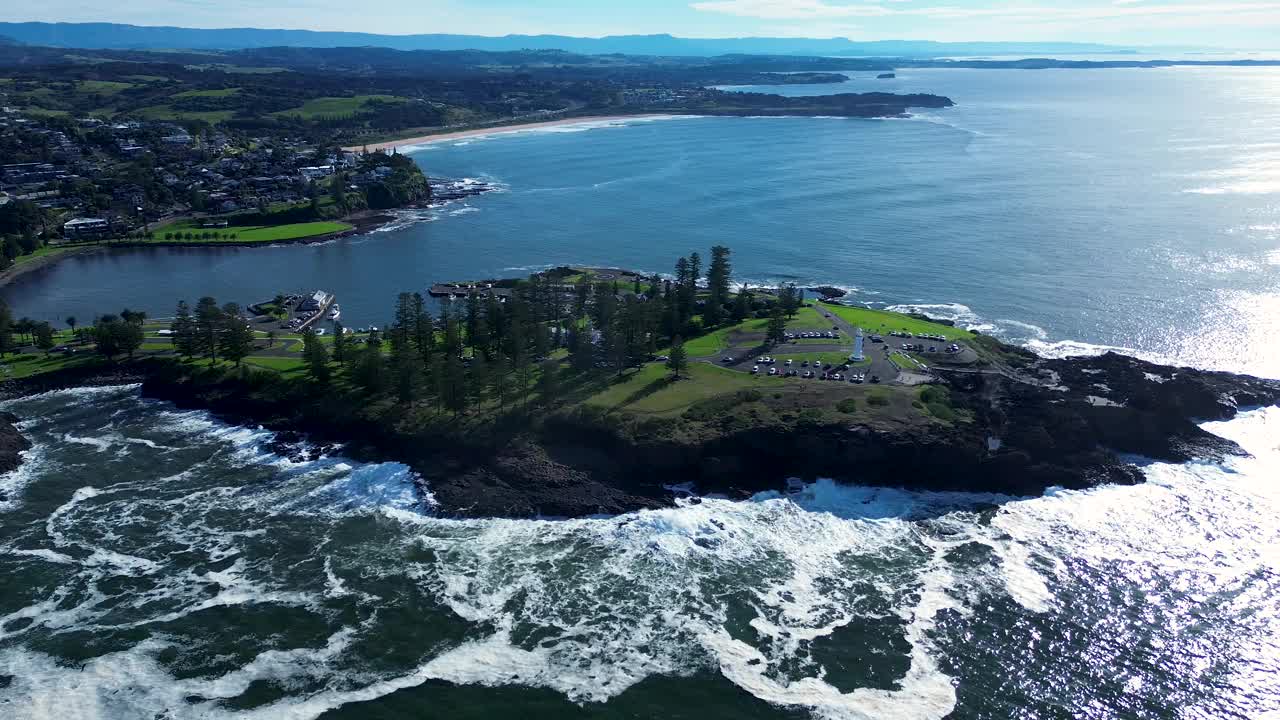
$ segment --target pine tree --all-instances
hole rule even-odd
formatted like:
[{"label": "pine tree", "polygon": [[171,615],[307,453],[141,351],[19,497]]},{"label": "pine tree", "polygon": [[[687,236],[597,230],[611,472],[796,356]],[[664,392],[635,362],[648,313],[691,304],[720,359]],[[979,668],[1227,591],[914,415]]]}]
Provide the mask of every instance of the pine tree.
[{"label": "pine tree", "polygon": [[740,323],[746,319],[750,313],[751,309],[752,297],[750,291],[745,284],[739,290],[735,298],[731,314],[731,321],[734,323]]},{"label": "pine tree", "polygon": [[47,353],[55,346],[54,336],[54,332],[51,324],[47,322],[41,322],[36,325],[34,332],[35,346]]},{"label": "pine tree", "polygon": [[435,324],[423,296],[419,293],[413,293],[413,313],[414,327],[413,332],[415,344],[422,360],[424,369],[429,369],[432,356],[435,352],[436,340]]},{"label": "pine tree", "polygon": [[328,352],[312,330],[308,329],[303,335],[304,344],[303,357],[307,367],[308,373],[312,380],[322,385],[327,385],[331,377],[331,371],[329,365]]},{"label": "pine tree", "polygon": [[333,360],[339,363],[345,363],[348,357],[348,349],[350,340],[346,330],[340,322],[333,323],[334,338],[332,352],[332,356]]},{"label": "pine tree", "polygon": [[203,354],[212,361],[216,361],[218,349],[217,344],[217,336],[221,326],[222,312],[214,298],[206,296],[198,301],[195,312],[195,323],[196,351]]},{"label": "pine tree", "polygon": [[440,391],[441,400],[445,408],[453,412],[455,417],[466,409],[466,375],[465,368],[460,357],[454,353],[444,357]]},{"label": "pine tree", "polygon": [[196,354],[199,346],[195,322],[192,316],[191,311],[186,301],[179,301],[177,308],[175,318],[171,326],[172,340],[175,350],[181,356],[189,358]]},{"label": "pine tree", "polygon": [[724,307],[728,300],[730,289],[730,281],[731,269],[729,248],[716,245],[711,250],[712,257],[707,276],[708,284],[708,296],[706,308],[704,315],[704,326],[713,327],[723,322]]},{"label": "pine tree", "polygon": [[234,303],[227,303],[222,310],[222,326],[218,339],[219,348],[224,358],[234,362],[237,367],[241,365],[241,361],[252,351],[253,341],[253,334],[241,312],[240,307]]},{"label": "pine tree", "polygon": [[780,304],[775,304],[769,319],[767,331],[767,341],[775,345],[785,342],[786,322],[783,309]]},{"label": "pine tree", "polygon": [[783,285],[779,293],[778,303],[787,317],[794,318],[798,311],[800,306],[800,298],[797,292],[797,287],[793,284],[789,283]]},{"label": "pine tree", "polygon": [[470,405],[478,407],[483,403],[486,393],[490,386],[491,381],[490,376],[492,369],[489,363],[483,357],[477,356],[473,360],[469,369],[469,377],[466,386],[466,392]]},{"label": "pine tree", "polygon": [[553,361],[547,361],[541,364],[541,370],[537,384],[537,390],[539,401],[543,406],[551,406],[559,401],[562,391],[560,363]]},{"label": "pine tree", "polygon": [[354,379],[368,394],[373,395],[380,393],[383,389],[385,384],[385,363],[381,350],[381,339],[376,331],[369,334],[364,347],[357,360],[354,369]]},{"label": "pine tree", "polygon": [[0,300],[0,357],[1,357],[14,350],[14,345],[12,335],[13,324],[11,311],[3,300]]},{"label": "pine tree", "polygon": [[577,372],[587,372],[591,370],[594,364],[594,347],[591,341],[590,329],[570,328],[568,339],[568,345],[571,367]]},{"label": "pine tree", "polygon": [[687,352],[684,346],[684,342],[682,338],[678,336],[673,339],[667,364],[668,369],[670,369],[674,378],[679,379],[688,366]]}]

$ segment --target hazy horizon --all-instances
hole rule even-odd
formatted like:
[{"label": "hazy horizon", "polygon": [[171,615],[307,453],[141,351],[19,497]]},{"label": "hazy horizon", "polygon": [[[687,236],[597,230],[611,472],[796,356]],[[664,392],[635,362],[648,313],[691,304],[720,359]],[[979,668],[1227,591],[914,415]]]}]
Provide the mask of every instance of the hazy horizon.
[{"label": "hazy horizon", "polygon": [[1273,49],[1280,26],[1280,1],[1141,0],[1076,0],[1012,3],[995,0],[895,0],[891,2],[819,0],[681,0],[625,1],[603,5],[585,0],[553,0],[533,8],[513,0],[428,0],[410,5],[396,0],[370,0],[354,15],[348,5],[326,0],[316,0],[304,8],[265,7],[242,0],[216,4],[155,0],[108,7],[53,0],[36,8],[15,6],[0,11],[0,22],[100,22],[199,29],[264,29],[362,32],[388,35],[457,34],[499,37],[506,35],[561,35],[589,38],[623,35],[668,35],[691,39],[779,38],[965,42],[1087,43],[1149,48],[1188,47],[1240,50]]}]

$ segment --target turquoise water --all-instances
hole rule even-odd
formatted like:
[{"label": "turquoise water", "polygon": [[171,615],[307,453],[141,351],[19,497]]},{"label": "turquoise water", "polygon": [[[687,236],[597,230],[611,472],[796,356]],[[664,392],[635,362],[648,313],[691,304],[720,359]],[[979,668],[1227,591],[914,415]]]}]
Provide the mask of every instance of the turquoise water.
[{"label": "turquoise water", "polygon": [[[226,301],[252,302],[284,289],[323,287],[338,291],[348,324],[385,323],[395,291],[422,289],[433,281],[521,273],[552,263],[596,263],[667,272],[676,256],[720,242],[735,249],[738,278],[756,283],[783,280],[849,286],[857,302],[917,306],[1055,353],[1091,345],[1130,348],[1160,359],[1280,376],[1280,170],[1280,69],[1179,69],[1099,71],[906,70],[893,82],[859,78],[838,89],[941,93],[956,99],[957,107],[904,120],[697,118],[564,128],[430,146],[415,156],[431,174],[492,179],[506,191],[411,218],[399,229],[317,247],[132,252],[73,260],[23,279],[4,292],[18,314],[57,320],[70,313],[85,317],[126,305],[169,314],[176,298],[209,292]],[[782,87],[782,92],[829,92],[833,86]]]}]

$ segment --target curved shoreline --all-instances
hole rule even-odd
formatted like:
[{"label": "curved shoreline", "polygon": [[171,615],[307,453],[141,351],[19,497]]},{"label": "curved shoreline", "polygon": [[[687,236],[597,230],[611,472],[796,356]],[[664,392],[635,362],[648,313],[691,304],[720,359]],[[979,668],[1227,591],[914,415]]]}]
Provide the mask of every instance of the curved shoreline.
[{"label": "curved shoreline", "polygon": [[567,406],[517,425],[491,425],[460,429],[448,424],[401,425],[398,414],[370,415],[359,412],[366,399],[358,394],[334,394],[305,382],[255,383],[225,367],[215,372],[171,358],[145,358],[115,365],[86,366],[0,383],[0,400],[68,387],[140,383],[141,396],[208,411],[225,422],[262,427],[277,433],[280,453],[302,452],[300,442],[327,448],[341,446],[343,455],[359,461],[404,463],[415,471],[448,517],[582,517],[669,506],[677,494],[662,479],[680,477],[699,493],[738,498],[781,487],[783,477],[830,478],[839,483],[943,492],[978,492],[1009,496],[1038,496],[1051,487],[1074,489],[1143,482],[1138,460],[1181,463],[1243,454],[1238,444],[1202,429],[1200,422],[1232,419],[1242,409],[1280,404],[1280,381],[1157,365],[1117,354],[1053,361],[1005,345],[1009,361],[1020,364],[1020,376],[953,374],[943,379],[960,421],[938,422],[895,416],[891,411],[840,421],[800,419],[792,423],[764,422],[725,428],[687,417],[689,434],[656,437],[634,423],[604,421],[598,414]]},{"label": "curved shoreline", "polygon": [[395,221],[394,216],[380,212],[363,216],[345,218],[340,221],[352,225],[348,230],[290,239],[263,241],[197,241],[185,242],[163,241],[118,241],[99,244],[70,246],[56,253],[49,254],[10,268],[0,273],[0,289],[5,288],[19,278],[32,272],[50,267],[69,258],[117,250],[131,250],[151,248],[188,249],[232,248],[257,248],[290,245],[317,244],[368,233]]},{"label": "curved shoreline", "polygon": [[441,128],[441,132],[418,136],[341,148],[346,151],[355,152],[367,149],[372,152],[486,136],[515,133],[546,128],[615,121],[675,117],[696,117],[698,116],[676,113],[661,114],[651,113],[630,115],[583,116],[538,122],[488,126],[463,130],[449,130]]}]

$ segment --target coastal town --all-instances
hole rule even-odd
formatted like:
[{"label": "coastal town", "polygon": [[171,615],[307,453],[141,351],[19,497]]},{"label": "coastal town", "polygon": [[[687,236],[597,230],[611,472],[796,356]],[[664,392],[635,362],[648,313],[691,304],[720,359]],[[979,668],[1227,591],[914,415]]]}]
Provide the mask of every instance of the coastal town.
[{"label": "coastal town", "polygon": [[432,187],[440,189],[439,203],[463,199],[491,189],[478,181],[428,180],[411,160],[392,151],[349,151],[307,143],[295,138],[254,135],[154,121],[105,122],[95,117],[69,118],[31,115],[0,105],[0,193],[1,270],[29,256],[66,246],[108,242],[175,244],[279,242],[335,235],[352,230],[376,213],[405,206],[432,204]]}]

